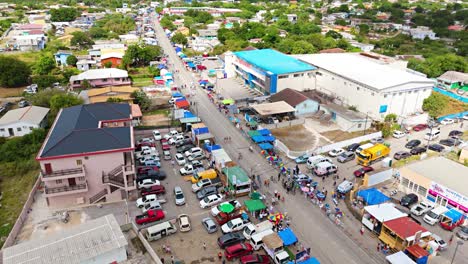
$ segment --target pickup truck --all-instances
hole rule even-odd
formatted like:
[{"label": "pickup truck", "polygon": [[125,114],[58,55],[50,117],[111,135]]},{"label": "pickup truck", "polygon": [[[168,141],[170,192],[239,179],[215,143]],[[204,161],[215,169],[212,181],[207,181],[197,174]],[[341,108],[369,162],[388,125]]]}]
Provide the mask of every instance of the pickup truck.
[{"label": "pickup truck", "polygon": [[413,206],[410,211],[413,214],[417,216],[420,216],[433,209],[434,207],[435,206],[431,204],[426,202],[421,202],[418,204]]},{"label": "pickup truck", "polygon": [[144,146],[141,151],[136,153],[136,158],[139,159],[145,156],[150,156],[152,155],[159,156],[159,154],[156,149],[155,147],[150,147]]},{"label": "pickup truck", "polygon": [[194,170],[195,171],[192,165],[190,164],[186,164],[184,167],[179,170],[180,174],[183,176],[193,174]]},{"label": "pickup truck", "polygon": [[223,234],[229,233],[242,230],[246,225],[250,223],[250,221],[245,219],[239,218],[235,218],[222,225],[221,228]]},{"label": "pickup truck", "polygon": [[240,218],[244,212],[243,210],[238,209],[228,214],[226,213],[221,212],[215,216],[214,215],[215,220],[220,226],[224,224],[233,219]]},{"label": "pickup truck", "polygon": [[139,225],[142,225],[153,222],[158,221],[164,218],[165,216],[163,210],[148,210],[147,212],[141,215],[137,215],[135,218],[135,222]]},{"label": "pickup truck", "polygon": [[196,192],[205,187],[210,186],[221,186],[222,184],[221,180],[219,178],[215,178],[213,179],[203,179],[196,183],[192,184],[192,192],[196,193]]}]

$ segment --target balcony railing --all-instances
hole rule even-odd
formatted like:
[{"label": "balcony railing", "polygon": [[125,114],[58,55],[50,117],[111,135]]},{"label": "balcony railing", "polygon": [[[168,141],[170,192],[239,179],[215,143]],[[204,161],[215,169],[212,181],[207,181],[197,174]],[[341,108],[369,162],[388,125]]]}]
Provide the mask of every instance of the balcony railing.
[{"label": "balcony railing", "polygon": [[41,171],[43,179],[44,178],[48,178],[63,177],[67,177],[67,176],[71,177],[75,177],[84,176],[84,167],[80,167],[76,168],[66,169],[60,170],[56,170],[51,172],[47,172],[43,170]]},{"label": "balcony railing", "polygon": [[95,195],[89,198],[89,202],[92,204],[93,204],[98,201],[99,201],[107,195],[108,193],[107,189],[103,189],[103,190],[99,192]]},{"label": "balcony railing", "polygon": [[79,184],[71,186],[54,187],[52,188],[46,187],[45,190],[45,194],[47,195],[62,194],[71,192],[76,193],[84,192],[88,191],[88,187],[87,183],[83,183],[85,184]]}]

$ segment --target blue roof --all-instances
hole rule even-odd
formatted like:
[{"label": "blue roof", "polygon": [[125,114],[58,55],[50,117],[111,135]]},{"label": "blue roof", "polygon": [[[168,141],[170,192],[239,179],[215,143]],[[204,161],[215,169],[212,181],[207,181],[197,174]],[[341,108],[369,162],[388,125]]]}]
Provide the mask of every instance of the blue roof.
[{"label": "blue roof", "polygon": [[364,201],[369,205],[373,205],[380,204],[389,200],[391,199],[385,195],[378,190],[374,188],[370,188],[372,189],[369,189],[358,191],[357,195],[363,198]]},{"label": "blue roof", "polygon": [[[297,262],[297,264],[320,264],[320,262],[314,257],[312,257],[308,259],[303,261]],[[295,262],[291,262],[289,263],[293,263]]]},{"label": "blue roof", "polygon": [[288,73],[308,71],[315,70],[316,68],[306,63],[287,55],[272,49],[263,49],[259,50],[255,50],[234,52],[235,55],[245,61],[259,68],[272,73],[273,74],[284,74]]},{"label": "blue roof", "polygon": [[287,228],[283,230],[279,232],[278,233],[278,234],[283,242],[284,245],[287,246],[291,245],[297,242],[298,241],[297,238],[290,228]]},{"label": "blue roof", "polygon": [[459,211],[453,208],[451,209],[445,213],[443,214],[451,219],[452,219],[452,223],[458,222],[462,217],[464,217],[462,213]]}]

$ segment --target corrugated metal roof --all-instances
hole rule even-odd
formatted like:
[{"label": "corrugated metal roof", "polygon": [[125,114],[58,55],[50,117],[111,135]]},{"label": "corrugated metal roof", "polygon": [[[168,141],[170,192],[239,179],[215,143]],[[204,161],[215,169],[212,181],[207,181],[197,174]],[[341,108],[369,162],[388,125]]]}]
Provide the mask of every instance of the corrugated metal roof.
[{"label": "corrugated metal roof", "polygon": [[107,253],[113,250],[124,247],[128,244],[114,216],[112,214],[89,221],[80,225],[40,239],[36,239],[7,248],[3,250],[3,264],[34,263],[61,264],[65,263],[69,264],[80,263]]},{"label": "corrugated metal roof", "polygon": [[36,106],[27,107],[11,110],[6,113],[0,120],[0,125],[10,124],[15,122],[22,121],[33,124],[39,125],[46,116],[49,111],[49,108],[40,107]]},{"label": "corrugated metal roof", "polygon": [[108,78],[117,78],[128,77],[128,75],[127,71],[113,68],[108,68],[110,69],[95,69],[89,70],[74,76],[72,76],[70,80],[76,81],[79,80],[90,80]]}]

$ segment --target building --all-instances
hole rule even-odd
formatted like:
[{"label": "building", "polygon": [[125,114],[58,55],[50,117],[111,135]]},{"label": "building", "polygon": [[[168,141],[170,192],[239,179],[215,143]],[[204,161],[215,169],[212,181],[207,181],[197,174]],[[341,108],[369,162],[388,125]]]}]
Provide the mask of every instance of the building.
[{"label": "building", "polygon": [[204,38],[209,39],[217,38],[217,30],[200,29],[198,29],[198,35],[200,38]]},{"label": "building", "polygon": [[96,67],[97,63],[95,60],[90,60],[86,59],[84,60],[79,60],[76,64],[77,69],[81,71],[87,71],[95,67]]},{"label": "building", "polygon": [[8,42],[9,44],[14,46],[17,49],[21,51],[31,51],[40,50],[44,49],[46,43],[47,37],[43,34],[34,34],[32,35],[27,35],[15,36],[11,38]]},{"label": "building", "polygon": [[[423,200],[425,199],[442,206],[449,208],[456,208],[468,215],[468,189],[465,187],[468,186],[468,167],[444,157],[436,157],[417,162],[406,166],[399,170],[400,176],[400,189],[408,193],[415,193]],[[443,173],[440,172],[443,167]]]},{"label": "building", "polygon": [[298,19],[298,16],[295,14],[288,14],[286,15],[289,22],[294,24],[297,23]]},{"label": "building", "polygon": [[90,103],[100,103],[107,102],[108,99],[113,98],[117,99],[118,98],[125,102],[129,103],[133,102],[133,98],[131,96],[132,93],[141,89],[129,86],[108,86],[110,87],[98,88],[94,89],[84,90],[80,93],[80,97],[83,92],[87,92],[85,96],[81,97],[85,99],[85,102]]},{"label": "building", "polygon": [[350,132],[361,131],[370,128],[371,124],[371,119],[366,116],[366,115],[356,111],[351,110],[343,106],[331,102],[320,105],[320,108],[324,113],[320,119],[324,121],[330,120],[337,124],[343,131]]},{"label": "building", "polygon": [[36,106],[29,106],[27,107],[21,108],[8,111],[4,116],[0,118],[0,136],[2,137],[23,136],[30,133],[33,129],[38,128],[44,128],[47,124],[47,115],[50,109]]},{"label": "building", "polygon": [[287,88],[290,88],[301,91],[315,89],[315,73],[316,68],[295,58],[271,49],[262,49],[258,50],[242,51],[225,54],[225,71],[228,77],[232,77],[237,76],[242,79],[245,85],[266,95],[277,93]]},{"label": "building", "polygon": [[118,69],[111,68],[109,69],[94,69],[83,72],[78,75],[74,75],[70,77],[70,83],[72,88],[82,88],[83,82],[87,81],[91,87],[96,88],[101,87],[112,86],[116,86],[131,85],[131,80],[128,76],[127,71]]},{"label": "building", "polygon": [[91,204],[101,201],[117,201],[130,197],[136,196],[134,149],[134,140],[130,105],[126,103],[98,103],[70,107],[62,109],[59,113],[36,158],[40,165],[41,170],[40,177],[42,182],[47,203],[51,207],[62,208],[82,204]]},{"label": "building", "polygon": [[298,115],[309,114],[318,111],[319,107],[319,103],[309,98],[298,91],[293,89],[287,88],[271,96],[270,99],[271,102],[275,102],[284,101],[295,109],[295,114]]},{"label": "building", "polygon": [[59,50],[54,55],[54,56],[57,66],[67,66],[67,58],[72,55],[72,53],[71,51],[67,51]]},{"label": "building", "polygon": [[365,52],[369,52],[373,50],[375,46],[376,45],[370,44],[362,43],[355,41],[350,41],[350,45],[357,48],[361,49],[361,51]]},{"label": "building", "polygon": [[213,17],[219,17],[225,14],[231,14],[240,12],[243,10],[231,8],[224,8],[204,7],[167,7],[163,9],[162,14],[173,15],[182,15],[189,10],[202,11],[210,13]]},{"label": "building", "polygon": [[123,55],[119,53],[107,53],[109,54],[102,55],[101,58],[101,66],[104,67],[105,67],[107,63],[108,65],[110,62],[111,68],[115,68],[121,65],[122,63],[122,61]]},{"label": "building", "polygon": [[423,26],[419,26],[415,28],[410,28],[406,33],[410,35],[413,39],[419,39],[424,40],[426,37],[432,40],[435,40],[439,38],[435,36],[437,34],[428,27]]},{"label": "building", "polygon": [[389,113],[394,113],[400,116],[405,116],[422,111],[422,104],[424,99],[430,96],[434,82],[418,73],[406,71],[406,65],[402,65],[403,61],[396,61],[390,58],[367,53],[331,53],[327,54],[296,55],[295,57],[317,68],[316,81],[317,90],[333,97],[343,105],[355,107],[360,112],[365,113],[374,119],[381,120]]},{"label": "building", "polygon": [[89,221],[73,227],[61,230],[44,238],[32,240],[3,249],[2,263],[7,264],[30,263],[49,263],[47,264],[78,263],[96,264],[105,263],[120,263],[127,260],[126,248],[128,243],[115,217],[111,214],[95,219]]},{"label": "building", "polygon": [[409,217],[403,217],[383,222],[382,230],[378,239],[387,245],[392,249],[403,250],[409,246],[418,244],[420,239],[427,243],[431,238],[432,233],[417,223]]},{"label": "building", "polygon": [[448,71],[443,74],[437,78],[437,87],[444,89],[460,89],[464,91],[468,91],[468,73],[459,72],[453,71]]}]

